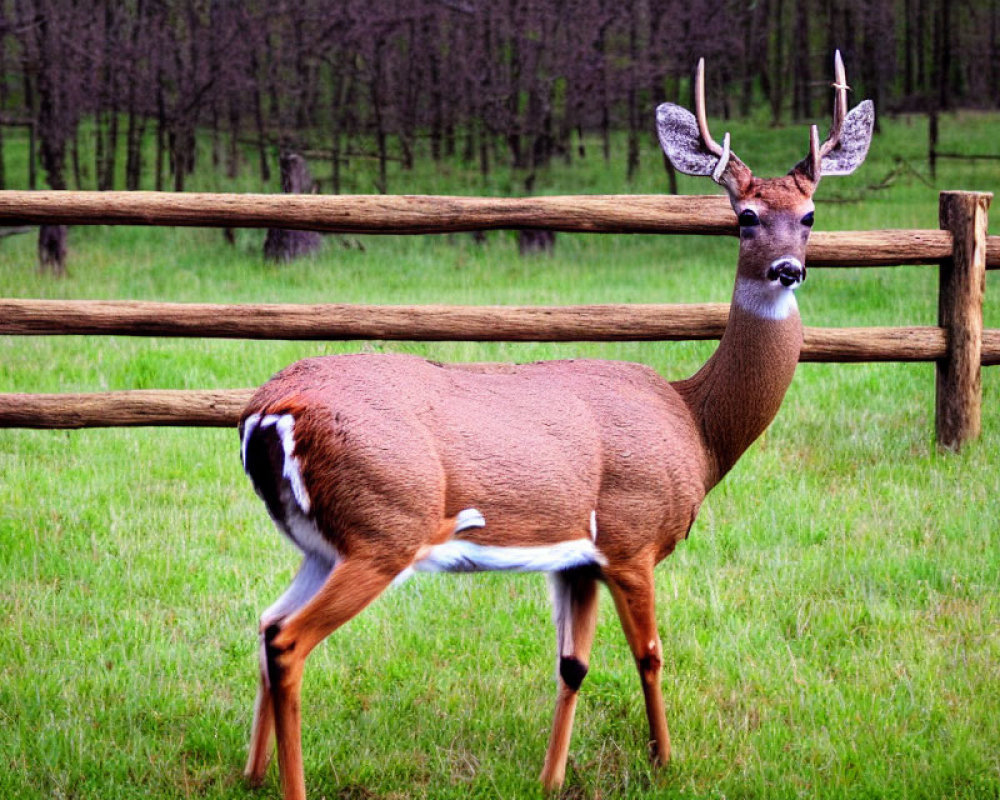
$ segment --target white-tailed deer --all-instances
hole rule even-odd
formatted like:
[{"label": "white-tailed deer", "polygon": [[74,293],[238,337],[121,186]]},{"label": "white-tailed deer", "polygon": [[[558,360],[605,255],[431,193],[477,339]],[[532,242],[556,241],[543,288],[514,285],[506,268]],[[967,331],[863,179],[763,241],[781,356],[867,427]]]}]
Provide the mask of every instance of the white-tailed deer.
[{"label": "white-tailed deer", "polygon": [[824,145],[812,126],[809,155],[784,177],[760,180],[729,150],[729,134],[717,145],[705,123],[703,63],[699,63],[695,115],[668,103],[657,108],[658,137],[669,158],[682,173],[711,176],[727,190],[740,227],[739,257],[729,320],[718,350],[694,377],[671,384],[643,365],[593,360],[568,360],[519,365],[443,365],[404,355],[348,355],[302,360],[279,373],[254,394],[240,421],[243,463],[275,523],[303,552],[304,562],[288,590],[260,619],[260,679],[246,776],[256,784],[265,774],[274,729],[285,800],[305,797],[300,738],[300,686],[306,657],[317,644],[367,606],[393,581],[414,571],[520,570],[549,572],[556,630],[558,683],[555,717],[540,780],[550,790],[562,784],[577,695],[587,670],[596,621],[598,581],[607,584],[638,668],[649,723],[651,757],[660,764],[669,760],[670,744],[660,685],[662,651],[654,610],[654,568],[688,533],[703,499],[775,417],[795,370],[802,341],[802,327],[793,291],[805,277],[805,252],[813,216],[812,196],[822,174],[848,174],[864,161],[875,115],[869,101],[846,113],[847,86],[838,53],[833,127]]}]

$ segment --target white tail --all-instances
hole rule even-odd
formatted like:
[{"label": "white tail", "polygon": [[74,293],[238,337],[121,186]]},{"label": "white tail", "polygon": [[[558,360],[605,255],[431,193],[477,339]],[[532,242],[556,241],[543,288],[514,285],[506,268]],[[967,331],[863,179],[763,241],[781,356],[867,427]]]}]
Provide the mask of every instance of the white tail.
[{"label": "white tail", "polygon": [[758,180],[739,159],[709,136],[700,97],[698,120],[682,108],[667,104],[657,109],[658,133],[669,158],[683,171],[715,177],[727,190],[740,224],[740,248],[730,320],[717,352],[695,376],[670,384],[644,365],[590,360],[559,361],[520,365],[442,365],[403,355],[361,355],[307,359],[285,369],[260,389],[246,408],[240,426],[244,465],[276,524],[304,554],[303,565],[287,592],[261,616],[261,678],[246,776],[255,783],[264,777],[274,728],[285,800],[305,797],[300,740],[300,685],[305,659],[314,646],[364,608],[393,581],[419,571],[529,570],[549,572],[557,633],[558,687],[555,716],[541,779],[548,789],[562,784],[578,690],[587,672],[596,619],[598,581],[608,585],[639,672],[649,724],[651,757],[660,764],[668,761],[670,745],[660,686],[662,651],[654,611],[653,568],[687,535],[704,497],[775,416],[797,364],[803,333],[793,291],[805,277],[805,250],[813,215],[812,194],[828,159],[840,174],[862,163],[871,133],[872,105],[864,103],[845,117],[843,99],[838,99],[832,138],[820,149],[814,138],[810,156],[784,177]]}]

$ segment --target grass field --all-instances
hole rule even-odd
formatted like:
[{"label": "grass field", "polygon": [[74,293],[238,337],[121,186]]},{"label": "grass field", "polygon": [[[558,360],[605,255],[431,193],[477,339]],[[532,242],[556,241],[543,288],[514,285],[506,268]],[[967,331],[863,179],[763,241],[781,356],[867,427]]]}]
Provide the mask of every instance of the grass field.
[{"label": "grass field", "polygon": [[[957,455],[939,455],[933,444],[934,365],[834,365],[802,364],[775,423],[706,502],[690,537],[658,570],[659,621],[666,653],[662,680],[676,759],[659,773],[645,763],[645,716],[634,665],[605,592],[590,673],[581,692],[565,797],[1000,798],[1000,370],[984,370],[983,437]],[[298,564],[242,474],[233,430],[155,429],[0,432],[0,796],[27,798],[252,797],[240,780],[256,684],[256,615],[282,592]],[[545,583],[539,575],[422,576],[388,592],[311,655],[303,693],[306,784],[313,798],[534,797],[554,698],[554,648]],[[493,233],[482,248],[464,237],[329,239],[321,256],[282,268],[262,263],[262,232],[242,231],[231,248],[216,230],[73,228],[69,277],[58,282],[36,274],[33,236],[0,242],[0,275],[6,296],[245,302],[481,303],[692,302],[729,300],[736,241],[705,238],[560,235],[554,257],[518,259],[513,234]],[[644,361],[672,379],[693,373],[713,349],[713,343],[570,345],[243,342],[73,337],[0,337],[0,392],[253,386],[298,356],[369,349],[422,353],[443,360],[518,360],[583,355]],[[1000,189],[1000,168],[990,163],[941,162],[936,184],[926,184],[924,122],[891,119],[856,177],[823,181],[817,200],[818,230],[937,226],[938,189]],[[813,270],[798,299],[807,325],[934,324],[937,270],[915,268]],[[594,145],[586,162],[555,166],[538,188],[541,193],[661,191],[660,158],[649,145],[640,180],[627,185],[621,159],[606,166]],[[775,130],[732,124],[734,149],[763,175],[788,168],[807,148],[805,128]],[[514,179],[497,172],[485,183],[458,164],[390,176],[393,192],[488,193],[514,191]],[[968,114],[942,121],[942,149],[995,153],[1000,117]],[[369,163],[352,164],[352,191],[371,192]],[[1000,328],[1000,299],[990,280],[985,322]],[[227,189],[218,179],[199,174],[190,188]],[[709,181],[682,179],[685,193],[711,192]],[[277,770],[258,796],[278,797]],[[9,148],[8,175],[22,174]],[[895,173],[887,189],[869,189]]]}]

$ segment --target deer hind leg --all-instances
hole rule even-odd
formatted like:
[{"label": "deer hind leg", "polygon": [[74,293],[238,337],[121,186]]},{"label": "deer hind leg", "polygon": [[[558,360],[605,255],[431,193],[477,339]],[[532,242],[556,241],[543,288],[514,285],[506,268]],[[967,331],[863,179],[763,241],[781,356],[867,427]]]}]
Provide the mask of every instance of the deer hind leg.
[{"label": "deer hind leg", "polygon": [[398,572],[385,570],[371,559],[344,559],[335,566],[324,583],[302,606],[289,616],[266,627],[263,632],[266,676],[269,687],[276,733],[280,775],[285,800],[305,800],[305,790],[301,746],[301,684],[305,659],[317,644],[367,606],[392,582]]},{"label": "deer hind leg", "polygon": [[256,786],[262,782],[270,759],[270,744],[274,729],[274,713],[268,677],[264,631],[300,608],[312,597],[326,581],[333,568],[333,562],[315,553],[305,557],[299,570],[286,592],[260,616],[260,681],[255,705],[248,759],[244,772],[245,777],[251,785]]},{"label": "deer hind leg", "polygon": [[582,568],[549,574],[554,610],[553,616],[556,628],[558,671],[558,691],[551,734],[540,779],[545,789],[551,791],[559,788],[563,783],[570,739],[579,689],[587,672],[597,617],[597,584],[595,572],[590,568]]},{"label": "deer hind leg", "polygon": [[650,734],[649,745],[651,758],[654,764],[662,765],[669,761],[671,748],[660,683],[662,664],[662,646],[655,619],[655,598],[652,566],[644,567],[627,571],[623,571],[612,576],[605,573],[605,578],[614,600],[625,635],[635,658],[644,695]]}]

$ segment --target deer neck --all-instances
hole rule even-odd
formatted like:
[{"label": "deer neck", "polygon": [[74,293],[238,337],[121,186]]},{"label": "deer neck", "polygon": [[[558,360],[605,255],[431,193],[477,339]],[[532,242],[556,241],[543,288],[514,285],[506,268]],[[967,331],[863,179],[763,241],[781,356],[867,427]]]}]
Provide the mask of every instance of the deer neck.
[{"label": "deer neck", "polygon": [[766,303],[738,273],[727,326],[719,346],[707,363],[692,378],[673,384],[689,407],[702,435],[708,453],[706,481],[706,491],[716,485],[732,467],[743,453],[765,430],[777,414],[798,362],[803,336],[801,320],[792,290],[778,290]]}]

